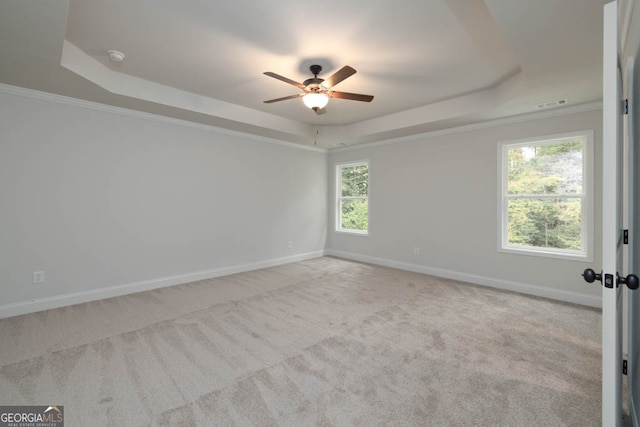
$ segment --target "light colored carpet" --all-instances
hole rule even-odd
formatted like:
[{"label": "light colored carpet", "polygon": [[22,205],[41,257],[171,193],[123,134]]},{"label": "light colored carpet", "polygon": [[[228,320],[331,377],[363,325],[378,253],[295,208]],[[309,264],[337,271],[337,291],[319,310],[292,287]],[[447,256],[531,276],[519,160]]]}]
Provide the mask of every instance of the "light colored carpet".
[{"label": "light colored carpet", "polygon": [[399,426],[597,426],[601,420],[600,311],[429,276],[327,257],[292,264],[0,320],[0,403],[9,404],[64,405],[67,426],[209,425],[312,426],[390,425]]}]

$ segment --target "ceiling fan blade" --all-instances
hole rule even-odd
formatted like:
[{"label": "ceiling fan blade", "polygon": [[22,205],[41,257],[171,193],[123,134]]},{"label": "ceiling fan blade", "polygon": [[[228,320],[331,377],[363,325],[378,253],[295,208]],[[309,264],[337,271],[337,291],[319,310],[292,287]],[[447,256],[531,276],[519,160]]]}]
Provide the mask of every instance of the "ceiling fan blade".
[{"label": "ceiling fan blade", "polygon": [[297,94],[279,98],[275,99],[267,100],[263,102],[265,103],[272,103],[290,99],[301,97],[305,95],[305,93],[299,93],[301,94]]},{"label": "ceiling fan blade", "polygon": [[355,69],[349,66],[345,66],[339,70],[325,80],[324,84],[325,84],[330,88],[336,85],[342,81],[356,73]]},{"label": "ceiling fan blade", "polygon": [[355,93],[341,92],[334,91],[329,93],[332,98],[336,98],[352,100],[366,102],[371,102],[375,96],[370,95],[356,94]]},{"label": "ceiling fan blade", "polygon": [[299,83],[290,79],[272,72],[264,72],[263,74],[277,79],[295,86],[302,89],[305,87],[302,83]]}]

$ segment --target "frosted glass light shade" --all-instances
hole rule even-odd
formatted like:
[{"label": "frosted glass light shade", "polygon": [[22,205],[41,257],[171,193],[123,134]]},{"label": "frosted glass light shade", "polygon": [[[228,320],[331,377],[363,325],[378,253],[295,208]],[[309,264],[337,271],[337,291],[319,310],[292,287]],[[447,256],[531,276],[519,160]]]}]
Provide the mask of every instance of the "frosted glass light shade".
[{"label": "frosted glass light shade", "polygon": [[329,98],[326,94],[320,93],[309,93],[303,96],[303,101],[306,106],[311,109],[317,108],[318,109],[322,109],[327,105]]}]

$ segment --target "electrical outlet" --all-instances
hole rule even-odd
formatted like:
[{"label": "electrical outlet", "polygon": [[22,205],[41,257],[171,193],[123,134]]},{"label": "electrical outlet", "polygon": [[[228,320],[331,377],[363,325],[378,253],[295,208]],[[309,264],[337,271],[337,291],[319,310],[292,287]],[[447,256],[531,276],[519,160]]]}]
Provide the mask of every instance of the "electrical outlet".
[{"label": "electrical outlet", "polygon": [[292,247],[293,249],[293,241],[287,241],[287,248],[291,249]]},{"label": "electrical outlet", "polygon": [[33,284],[43,284],[45,281],[45,272],[43,271],[35,271],[37,272],[33,272]]},{"label": "electrical outlet", "polygon": [[414,247],[414,255],[419,255],[420,253],[420,247]]}]

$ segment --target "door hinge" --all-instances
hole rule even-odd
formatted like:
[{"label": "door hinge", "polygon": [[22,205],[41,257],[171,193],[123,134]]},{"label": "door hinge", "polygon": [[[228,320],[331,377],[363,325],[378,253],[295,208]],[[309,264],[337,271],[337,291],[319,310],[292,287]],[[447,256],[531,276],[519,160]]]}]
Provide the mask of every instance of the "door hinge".
[{"label": "door hinge", "polygon": [[626,115],[628,114],[628,99],[624,99],[623,102],[623,114]]},{"label": "door hinge", "polygon": [[622,363],[622,371],[623,375],[627,375],[628,370],[627,365],[628,365],[627,360],[623,360]]},{"label": "door hinge", "polygon": [[630,230],[626,229],[624,230],[623,231],[623,244],[628,244],[628,241],[629,231]]}]

